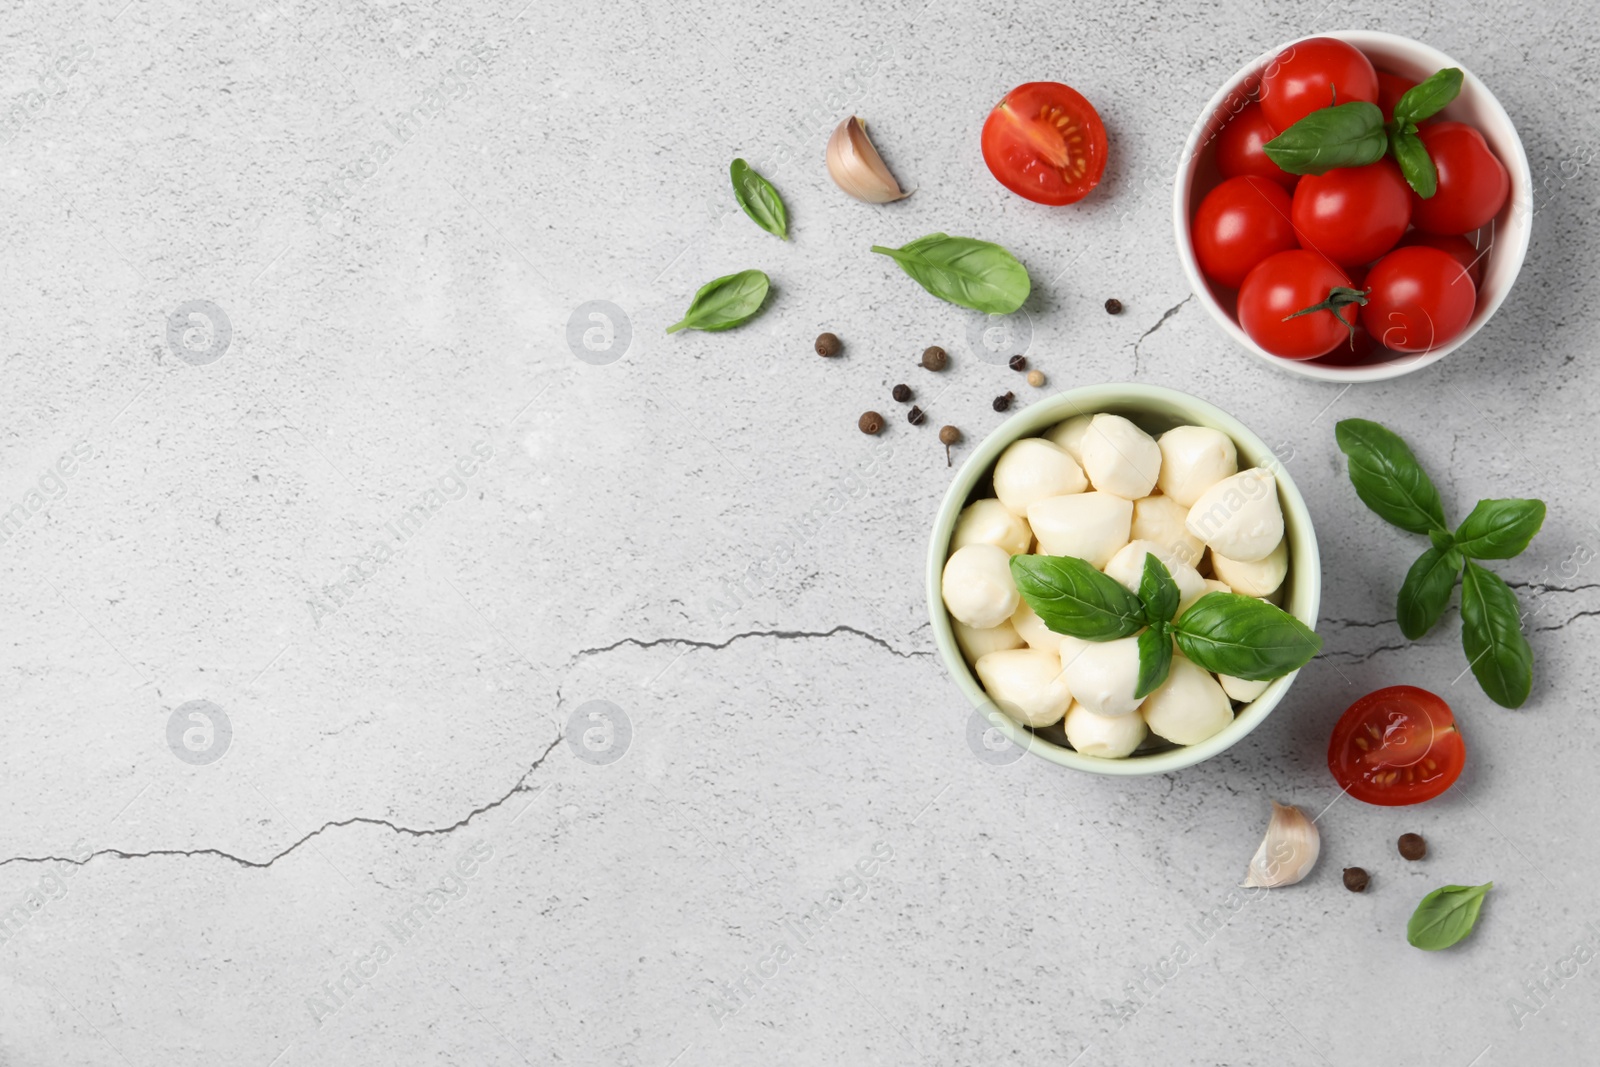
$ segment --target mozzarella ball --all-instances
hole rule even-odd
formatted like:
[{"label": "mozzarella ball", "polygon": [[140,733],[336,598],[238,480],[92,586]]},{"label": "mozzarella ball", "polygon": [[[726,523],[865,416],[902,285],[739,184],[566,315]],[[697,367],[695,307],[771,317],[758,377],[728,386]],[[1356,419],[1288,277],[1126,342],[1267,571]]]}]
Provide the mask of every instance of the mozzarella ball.
[{"label": "mozzarella ball", "polygon": [[1232,588],[1225,582],[1210,578],[1204,579],[1207,593],[1214,592],[1233,593]]},{"label": "mozzarella ball", "polygon": [[952,628],[957,642],[967,660],[972,663],[991,652],[1019,648],[1026,642],[1009,621],[998,626],[982,629],[970,627],[956,619],[952,619]]},{"label": "mozzarella ball", "polygon": [[1154,555],[1167,567],[1179,590],[1178,615],[1206,593],[1205,581],[1194,568],[1155,542],[1135,540],[1119,551],[1104,567],[1105,573],[1133,592],[1138,592],[1147,555]]},{"label": "mozzarella ball", "polygon": [[1011,619],[1011,625],[1026,644],[1035,649],[1043,649],[1054,653],[1058,652],[1062,635],[1050,630],[1025,599],[1021,599]]},{"label": "mozzarella ball", "polygon": [[1218,552],[1211,553],[1214,572],[1220,580],[1227,583],[1235,592],[1254,597],[1268,597],[1282,586],[1287,572],[1288,558],[1286,542],[1281,540],[1276,547],[1264,557],[1256,561],[1244,562],[1232,559]]},{"label": "mozzarella ball", "polygon": [[1146,496],[1134,501],[1131,535],[1132,540],[1147,540],[1157,543],[1192,566],[1198,567],[1205,550],[1204,544],[1188,532],[1185,526],[1188,510],[1169,496]]},{"label": "mozzarella ball", "polygon": [[1056,425],[1043,436],[1065,450],[1081,465],[1082,461],[1081,443],[1094,416],[1090,414],[1082,414],[1070,418]]},{"label": "mozzarella ball", "polygon": [[1109,716],[1128,715],[1140,708],[1141,699],[1134,696],[1138,684],[1139,658],[1136,636],[1101,642],[1091,642],[1068,636],[1062,638],[1059,657],[1068,688],[1087,709],[1097,714]]},{"label": "mozzarella ball", "polygon": [[1158,440],[1162,464],[1158,482],[1161,492],[1185,507],[1190,507],[1210,486],[1237,473],[1237,455],[1234,443],[1227,435],[1210,428],[1195,426],[1181,426],[1164,433]]},{"label": "mozzarella ball", "polygon": [[1268,555],[1284,537],[1284,527],[1275,478],[1272,473],[1261,468],[1251,468],[1219,481],[1204,492],[1191,508],[1185,524],[1189,532],[1206,543],[1214,552],[1240,562],[1257,561]]},{"label": "mozzarella ball", "polygon": [[1271,684],[1270,680],[1256,681],[1247,680],[1227,675],[1217,675],[1218,680],[1224,691],[1231,699],[1244,702],[1254,701]]},{"label": "mozzarella ball", "polygon": [[1032,540],[1032,533],[1025,519],[1012,512],[998,499],[987,498],[975,501],[963,509],[956,521],[950,545],[952,552],[968,544],[981,543],[996,545],[1012,555],[1028,553]]},{"label": "mozzarella ball", "polygon": [[1038,542],[1038,551],[1043,554],[1076,556],[1084,559],[1097,568],[1102,568],[1116,552],[1128,543],[1133,507],[1130,500],[1107,493],[1092,491],[1073,495],[1047,498],[1031,505],[1026,516]]},{"label": "mozzarella ball", "polygon": [[1155,440],[1126,418],[1108,413],[1094,416],[1081,444],[1083,471],[1096,489],[1132,500],[1150,495],[1156,483],[1161,464],[1161,451]]},{"label": "mozzarella ball", "polygon": [[946,607],[957,620],[976,629],[996,627],[1009,621],[1020,599],[1009,569],[1010,556],[1001,548],[987,544],[971,544],[956,550],[948,559],[942,574],[942,595]]},{"label": "mozzarella ball", "polygon": [[1227,694],[1211,674],[1179,654],[1174,654],[1168,679],[1145,699],[1141,712],[1150,731],[1178,745],[1192,745],[1211,737],[1233,721],[1233,710]]},{"label": "mozzarella ball", "polygon": [[1024,438],[1013,443],[1001,454],[994,468],[993,481],[997,497],[1005,507],[1018,516],[1025,515],[1029,505],[1040,499],[1083,492],[1088,486],[1084,473],[1074,459],[1062,448],[1043,438]]},{"label": "mozzarella ball", "polygon": [[1131,754],[1147,736],[1148,730],[1140,715],[1107,716],[1095,714],[1076,700],[1066,713],[1064,727],[1068,742],[1079,754],[1102,758],[1122,758]]},{"label": "mozzarella ball", "polygon": [[1029,648],[992,652],[976,661],[975,669],[986,692],[1004,712],[1023,724],[1037,728],[1053,724],[1063,717],[1071,701],[1071,694],[1062,674],[1059,657],[1053,652]]}]

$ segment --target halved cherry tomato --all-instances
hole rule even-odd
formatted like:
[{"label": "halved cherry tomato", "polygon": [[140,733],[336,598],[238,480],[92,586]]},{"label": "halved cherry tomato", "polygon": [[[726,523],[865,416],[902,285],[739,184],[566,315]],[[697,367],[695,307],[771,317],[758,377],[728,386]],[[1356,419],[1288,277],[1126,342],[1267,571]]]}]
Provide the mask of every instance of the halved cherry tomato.
[{"label": "halved cherry tomato", "polygon": [[1420,230],[1413,229],[1405,234],[1400,243],[1400,247],[1419,245],[1433,247],[1452,255],[1467,271],[1475,287],[1481,287],[1484,262],[1488,250],[1475,247],[1470,240],[1463,236],[1430,234]]},{"label": "halved cherry tomato", "polygon": [[1252,102],[1243,107],[1217,134],[1216,158],[1219,169],[1225,177],[1255,176],[1269,179],[1292,191],[1300,176],[1283,171],[1265,153],[1262,146],[1278,134],[1267,120],[1259,104]]},{"label": "halved cherry tomato", "polygon": [[1320,175],[1306,175],[1294,190],[1292,220],[1301,246],[1319,253],[1343,268],[1368,263],[1392,249],[1404,234],[1412,212],[1413,195],[1396,163],[1385,157],[1365,166],[1334,169]]},{"label": "halved cherry tomato", "polygon": [[1378,93],[1377,105],[1381,108],[1385,122],[1393,121],[1393,110],[1396,103],[1407,92],[1419,83],[1387,71],[1377,69]]},{"label": "halved cherry tomato", "polygon": [[1064,84],[1052,82],[1030,82],[1013,89],[993,109],[984,123],[981,140],[984,159],[994,177],[1010,191],[1035,202],[1053,205],[1071,204],[1083,198],[1100,182],[1107,160],[1107,140],[1104,126],[1094,107],[1080,94]]},{"label": "halved cherry tomato", "polygon": [[1376,71],[1366,56],[1353,46],[1333,38],[1317,37],[1295,43],[1275,57],[1262,74],[1260,94],[1263,111],[1273,128],[1281,132],[1313,111],[1334,105],[1358,101],[1376,103],[1378,99],[1378,81]]},{"label": "halved cherry tomato", "polygon": [[1388,349],[1405,352],[1428,352],[1453,340],[1466,328],[1476,305],[1476,289],[1464,267],[1450,253],[1428,246],[1410,246],[1396,249],[1375,263],[1367,274],[1368,303],[1361,310],[1361,320],[1373,337]]},{"label": "halved cherry tomato", "polygon": [[1465,234],[1484,226],[1498,213],[1509,195],[1510,184],[1506,169],[1490,149],[1480,131],[1460,122],[1438,122],[1419,128],[1419,135],[1437,169],[1438,185],[1434,196],[1424,199],[1411,192],[1412,222],[1418,229],[1437,234]]},{"label": "halved cherry tomato", "polygon": [[1328,299],[1334,287],[1349,287],[1349,277],[1324,257],[1300,248],[1274,254],[1256,265],[1245,278],[1238,293],[1237,312],[1240,325],[1252,340],[1270,353],[1289,359],[1312,359],[1350,341],[1349,325],[1355,321],[1355,306],[1344,306],[1337,312],[1323,308],[1303,314],[1298,313]]},{"label": "halved cherry tomato", "polygon": [[1291,201],[1289,194],[1278,184],[1262,177],[1243,176],[1228,179],[1209,192],[1196,211],[1192,228],[1195,255],[1204,273],[1216,283],[1236,289],[1253,267],[1270,255],[1296,247],[1295,233],[1290,221]]},{"label": "halved cherry tomato", "polygon": [[1358,800],[1380,806],[1403,806],[1431,799],[1445,792],[1457,779],[1465,763],[1466,750],[1449,705],[1434,693],[1412,686],[1394,686],[1368,693],[1346,709],[1333,730],[1328,752],[1329,767],[1338,784]]}]

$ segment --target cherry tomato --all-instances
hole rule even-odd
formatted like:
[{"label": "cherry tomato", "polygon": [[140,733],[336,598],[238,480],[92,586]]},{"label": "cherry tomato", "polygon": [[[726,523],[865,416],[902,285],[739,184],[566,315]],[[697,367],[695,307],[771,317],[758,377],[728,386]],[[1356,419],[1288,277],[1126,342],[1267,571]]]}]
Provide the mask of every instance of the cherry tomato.
[{"label": "cherry tomato", "polygon": [[1252,102],[1240,110],[1217,134],[1216,160],[1224,177],[1255,176],[1269,179],[1292,190],[1300,177],[1283,171],[1265,153],[1262,146],[1277,135],[1277,131],[1268,123],[1260,105]]},{"label": "cherry tomato", "polygon": [[1400,242],[1401,247],[1418,245],[1433,247],[1449,253],[1466,269],[1475,287],[1481,287],[1484,260],[1488,250],[1479,250],[1465,236],[1431,234],[1414,229],[1407,232]]},{"label": "cherry tomato", "polygon": [[1317,36],[1290,46],[1273,59],[1261,76],[1261,106],[1271,126],[1281,132],[1313,111],[1334,105],[1358,101],[1376,103],[1378,99],[1378,79],[1371,62],[1357,49],[1341,40]]},{"label": "cherry tomato", "polygon": [[1394,106],[1403,95],[1419,83],[1384,70],[1376,70],[1378,85],[1378,98],[1376,102],[1382,111],[1385,122],[1392,121]]},{"label": "cherry tomato", "polygon": [[1296,237],[1290,221],[1291,200],[1289,194],[1278,184],[1262,177],[1242,176],[1225,180],[1208,194],[1197,209],[1192,228],[1195,254],[1205,275],[1221,285],[1236,289],[1254,266],[1270,255],[1296,247]]},{"label": "cherry tomato", "polygon": [[1292,221],[1301,246],[1319,253],[1341,266],[1353,266],[1373,261],[1395,246],[1406,230],[1412,211],[1411,192],[1395,162],[1385,157],[1367,166],[1333,169],[1321,175],[1306,175],[1296,188],[1293,199]]},{"label": "cherry tomato", "polygon": [[1327,300],[1335,287],[1349,287],[1349,278],[1342,270],[1318,254],[1300,248],[1276,253],[1254,266],[1239,288],[1237,307],[1239,323],[1249,337],[1264,350],[1288,359],[1311,359],[1325,354],[1340,344],[1348,343],[1355,314],[1353,306],[1341,307],[1337,316],[1332,310],[1320,309],[1303,314],[1295,314]]},{"label": "cherry tomato", "polygon": [[1333,730],[1328,752],[1329,768],[1339,785],[1357,799],[1374,805],[1400,806],[1418,803],[1441,795],[1457,780],[1466,758],[1465,745],[1447,702],[1430,692],[1413,686],[1394,686],[1368,693],[1346,709]]},{"label": "cherry tomato", "polygon": [[1101,180],[1107,160],[1107,140],[1104,126],[1094,107],[1082,95],[1066,85],[1053,82],[1030,82],[1013,89],[995,106],[984,123],[981,140],[983,157],[994,178],[1014,193],[1035,202],[1053,205],[1072,204],[1087,195]]},{"label": "cherry tomato", "polygon": [[1361,312],[1361,321],[1374,338],[1386,348],[1404,352],[1426,352],[1454,340],[1465,328],[1475,308],[1476,289],[1465,269],[1450,253],[1426,246],[1409,246],[1396,249],[1374,264],[1367,276],[1368,302]]},{"label": "cherry tomato", "polygon": [[1509,195],[1510,184],[1506,169],[1489,148],[1484,138],[1476,129],[1459,122],[1440,122],[1420,127],[1419,135],[1435,165],[1438,175],[1438,186],[1433,198],[1423,199],[1412,192],[1412,222],[1417,228],[1431,233],[1451,235],[1468,233],[1485,225],[1498,213]]}]

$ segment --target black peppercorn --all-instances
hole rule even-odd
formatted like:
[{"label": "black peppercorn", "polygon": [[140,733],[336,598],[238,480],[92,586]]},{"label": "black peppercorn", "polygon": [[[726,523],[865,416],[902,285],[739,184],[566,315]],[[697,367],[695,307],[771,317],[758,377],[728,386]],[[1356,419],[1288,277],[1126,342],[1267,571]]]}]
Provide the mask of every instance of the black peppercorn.
[{"label": "black peppercorn", "polygon": [[1121,301],[1115,298],[1106,299],[1104,307],[1107,313],[1113,315],[1117,315],[1121,313],[1123,309]]},{"label": "black peppercorn", "polygon": [[832,332],[824,332],[817,337],[814,348],[817,354],[824,357],[835,357],[842,351],[842,344],[839,338]]},{"label": "black peppercorn", "polygon": [[1349,891],[1358,893],[1363,892],[1367,889],[1370,880],[1366,871],[1359,867],[1352,867],[1343,869],[1343,884]]},{"label": "black peppercorn", "polygon": [[1397,843],[1400,856],[1409,861],[1416,861],[1425,857],[1427,850],[1426,842],[1421,835],[1414,833],[1407,833],[1400,836]]},{"label": "black peppercorn", "polygon": [[1025,356],[1018,354],[1011,357],[1008,363],[1009,368],[1014,371],[1021,372],[1027,370],[1028,362]]},{"label": "black peppercorn", "polygon": [[913,425],[920,425],[926,421],[926,415],[920,407],[914,405],[908,412],[908,421]]},{"label": "black peppercorn", "polygon": [[941,346],[930,346],[924,350],[921,359],[921,366],[931,371],[942,371],[946,367],[948,359],[946,351]]},{"label": "black peppercorn", "polygon": [[892,396],[895,401],[903,403],[908,401],[912,398],[913,393],[909,386],[902,384],[896,384],[892,390]]},{"label": "black peppercorn", "polygon": [[884,421],[881,415],[874,411],[867,411],[861,415],[858,421],[858,427],[864,433],[871,435],[876,435],[883,429]]},{"label": "black peppercorn", "polygon": [[1003,412],[1008,409],[1013,399],[1012,394],[1008,394],[994,398],[991,405],[996,412]]}]

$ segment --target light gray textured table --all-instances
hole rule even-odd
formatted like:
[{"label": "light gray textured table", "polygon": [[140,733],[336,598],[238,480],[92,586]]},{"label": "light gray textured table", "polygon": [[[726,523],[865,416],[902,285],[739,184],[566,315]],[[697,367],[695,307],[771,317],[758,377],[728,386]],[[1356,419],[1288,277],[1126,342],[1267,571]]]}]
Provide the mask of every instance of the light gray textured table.
[{"label": "light gray textured table", "polygon": [[[1599,964],[1564,960],[1600,939],[1594,828],[1596,563],[1595,450],[1597,32],[1574,0],[1512,13],[1479,4],[963,4],[555,5],[94,0],[4,15],[0,313],[6,337],[0,509],[24,508],[0,547],[4,736],[0,751],[0,1064],[988,1064],[1592,1064]],[[1058,386],[1127,379],[1183,387],[1233,410],[1283,451],[1319,522],[1326,648],[1268,723],[1223,757],[1168,778],[1100,781],[1031,758],[993,768],[968,750],[966,709],[932,653],[921,582],[925,534],[948,477],[935,428],[953,422],[977,440],[1001,421],[988,402],[1020,378],[971,355],[968,313],[932,300],[868,247],[939,230],[1002,241],[1034,275],[1029,357]],[[1422,38],[1463,60],[1495,90],[1519,126],[1542,190],[1531,250],[1511,299],[1473,344],[1422,374],[1346,391],[1277,374],[1233,348],[1190,298],[1171,244],[1169,166],[1204,98],[1246,58],[1293,35],[1363,25]],[[1393,624],[1392,590],[1417,546],[1354,503],[1331,424],[1357,414],[1405,431],[1458,513],[1481,496],[1544,496],[1551,516],[1531,551],[1502,569],[1532,607],[1538,677],[1527,708],[1503,712],[1462,680],[1458,616],[1412,647]],[[1277,799],[1320,812],[1338,795],[1323,760],[1332,721],[1362,691],[1405,681],[1449,695],[1472,750],[1459,790],[1411,811],[1340,802],[1322,815],[1323,860],[1307,883],[1239,905],[1230,895]],[[982,116],[1016,82],[1069,81],[1100,107],[1114,145],[1105,184],[1080,206],[1046,210],[1000,190],[976,149]],[[821,166],[827,131],[850,111],[864,116],[913,198],[881,209],[846,200]],[[704,280],[754,265],[775,279],[771,309],[735,334],[663,334]],[[1472,941],[1439,955],[1405,945],[1405,918],[1428,888],[1493,879],[1497,885]],[[791,206],[794,240],[781,244],[730,209],[725,167],[741,154],[770,174]],[[932,424],[909,428],[886,391],[902,379],[918,389]],[[1405,865],[1391,844],[1406,829],[1427,835],[1430,859]],[[942,378],[912,366],[930,342],[955,354]],[[895,415],[878,442],[854,429],[866,407]],[[809,352],[822,328],[849,345],[837,362]],[[1338,884],[1352,863],[1374,872],[1365,896]],[[584,303],[612,303],[610,341]]]}]

